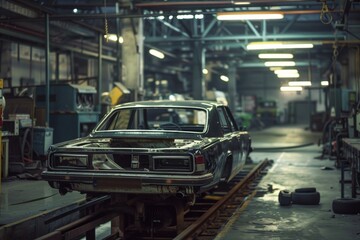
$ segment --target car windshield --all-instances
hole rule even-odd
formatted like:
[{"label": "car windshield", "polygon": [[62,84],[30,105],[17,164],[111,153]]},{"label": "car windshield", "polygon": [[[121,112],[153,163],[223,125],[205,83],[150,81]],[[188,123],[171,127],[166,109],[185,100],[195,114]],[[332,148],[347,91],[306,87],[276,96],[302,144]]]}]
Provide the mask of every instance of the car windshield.
[{"label": "car windshield", "polygon": [[207,115],[205,109],[189,108],[169,108],[159,107],[153,108],[146,107],[148,108],[124,108],[116,110],[103,121],[97,129],[97,131],[127,130],[164,130],[181,131],[200,132],[204,132],[207,120]]}]

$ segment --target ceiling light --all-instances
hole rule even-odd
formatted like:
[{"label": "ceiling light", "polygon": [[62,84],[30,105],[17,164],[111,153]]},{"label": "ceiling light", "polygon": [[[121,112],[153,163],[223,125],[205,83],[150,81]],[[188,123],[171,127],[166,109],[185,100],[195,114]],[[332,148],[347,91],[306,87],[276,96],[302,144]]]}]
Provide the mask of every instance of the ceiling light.
[{"label": "ceiling light", "polygon": [[284,73],[282,74],[277,74],[277,77],[280,78],[298,78],[300,77],[299,73]]},{"label": "ceiling light", "polygon": [[[104,35],[104,39],[105,38],[108,40],[116,42],[118,39],[117,35],[115,34],[107,34],[109,35]],[[119,43],[123,43],[123,37],[119,36]]]},{"label": "ceiling light", "polygon": [[161,52],[157,50],[153,49],[150,49],[149,52],[150,54],[158,58],[163,59],[164,59],[165,55]]},{"label": "ceiling light", "polygon": [[233,3],[236,5],[250,5],[250,2],[241,1],[237,1]]},{"label": "ceiling light", "polygon": [[279,78],[299,78],[299,74],[297,69],[283,69],[279,70],[275,70],[274,72],[277,76]]},{"label": "ceiling light", "polygon": [[252,42],[247,45],[247,50],[257,50],[276,49],[287,49],[306,48],[313,48],[313,44],[308,43],[284,42]]},{"label": "ceiling light", "polygon": [[293,61],[267,61],[269,62],[265,62],[265,66],[270,67],[274,67],[289,66],[295,66],[295,62]]},{"label": "ceiling light", "polygon": [[279,88],[281,89],[279,90],[284,91],[301,91],[304,89],[300,86],[283,86]]},{"label": "ceiling light", "polygon": [[328,86],[329,85],[329,81],[321,81],[321,86]]},{"label": "ceiling light", "polygon": [[220,20],[227,20],[231,21],[238,20],[264,20],[277,19],[281,19],[285,16],[283,14],[275,12],[270,13],[268,12],[219,12],[221,13],[217,13],[217,19]]},{"label": "ceiling light", "polygon": [[223,75],[221,75],[220,78],[222,81],[228,82],[229,80],[229,78],[227,76]]},{"label": "ceiling light", "polygon": [[177,15],[176,18],[179,19],[195,19],[193,18],[198,19],[203,19],[204,17],[204,15],[202,14],[198,14],[194,15],[190,14],[187,14],[183,15]]},{"label": "ceiling light", "polygon": [[280,70],[283,68],[281,67],[270,67],[270,69],[269,67],[270,71],[273,71]]},{"label": "ceiling light", "polygon": [[287,53],[275,53],[277,54],[269,53],[262,53],[257,56],[261,59],[291,59],[293,58],[293,54]]},{"label": "ceiling light", "polygon": [[294,73],[298,73],[298,70],[296,69],[278,69],[273,72],[276,74],[287,74]]},{"label": "ceiling light", "polygon": [[312,85],[311,82],[312,81],[289,81],[288,85],[291,86],[310,86]]}]

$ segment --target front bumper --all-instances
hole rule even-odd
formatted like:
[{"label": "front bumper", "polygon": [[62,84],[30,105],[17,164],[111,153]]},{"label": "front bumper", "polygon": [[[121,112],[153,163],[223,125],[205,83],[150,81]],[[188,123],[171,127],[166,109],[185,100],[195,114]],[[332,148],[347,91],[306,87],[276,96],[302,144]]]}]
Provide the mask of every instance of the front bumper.
[{"label": "front bumper", "polygon": [[213,180],[213,173],[208,173],[201,175],[169,175],[141,174],[119,173],[80,172],[56,171],[44,171],[42,174],[43,179],[49,182],[52,187],[60,189],[61,188],[65,188],[70,191],[73,190],[83,192],[116,193],[128,193],[151,194],[175,194],[180,191],[184,191],[187,193],[194,193],[194,189],[210,184]]}]

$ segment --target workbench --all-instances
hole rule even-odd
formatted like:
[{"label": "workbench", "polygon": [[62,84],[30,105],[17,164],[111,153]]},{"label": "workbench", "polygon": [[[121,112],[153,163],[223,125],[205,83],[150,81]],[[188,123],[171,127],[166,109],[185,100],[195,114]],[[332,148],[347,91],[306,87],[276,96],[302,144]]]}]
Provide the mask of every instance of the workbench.
[{"label": "workbench", "polygon": [[357,193],[356,188],[357,188],[357,184],[360,184],[360,138],[343,138],[342,141],[342,146],[343,158],[344,159],[340,160],[341,164],[341,197],[344,197],[344,185],[345,181],[344,178],[345,164],[348,164],[350,168],[351,174],[351,196],[352,198],[356,198]]}]

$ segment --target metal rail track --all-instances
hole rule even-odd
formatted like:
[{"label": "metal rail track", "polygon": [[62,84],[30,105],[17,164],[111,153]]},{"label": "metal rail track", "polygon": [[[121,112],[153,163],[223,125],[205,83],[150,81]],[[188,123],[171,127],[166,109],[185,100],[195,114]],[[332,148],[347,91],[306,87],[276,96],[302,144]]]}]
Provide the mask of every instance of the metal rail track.
[{"label": "metal rail track", "polygon": [[241,207],[245,202],[249,198],[247,198],[255,188],[251,186],[254,182],[268,165],[269,164],[268,160],[264,160],[256,166],[244,177],[240,177],[235,179],[232,183],[233,185],[229,191],[224,193],[225,194],[202,215],[188,227],[173,239],[175,240],[192,239],[213,239],[217,235],[218,231],[229,219],[237,208]]},{"label": "metal rail track", "polygon": [[[235,210],[244,205],[249,196],[254,190],[255,182],[264,171],[269,164],[268,160],[264,160],[254,167],[248,172],[245,171],[240,174],[232,181],[227,185],[219,188],[202,198],[198,199],[196,204],[191,207],[189,211],[185,213],[185,229],[177,235],[175,227],[156,232],[136,232],[136,229],[130,232],[124,232],[125,237],[118,231],[107,237],[107,239],[172,239],[178,240],[191,239],[202,239],[200,240],[212,239],[216,236],[224,225],[228,222]],[[39,239],[73,239],[78,236],[85,235],[87,239],[95,239],[95,227],[112,219],[117,215],[112,211],[106,211],[104,210],[97,213],[91,214],[69,225],[65,226],[60,229]]]},{"label": "metal rail track", "polygon": [[[149,239],[158,240],[173,239],[177,240],[190,239],[196,239],[201,240],[214,239],[231,217],[236,210],[246,205],[247,200],[251,199],[251,195],[255,192],[256,181],[260,180],[260,177],[269,164],[269,160],[264,160],[255,166],[246,166],[243,171],[228,184],[220,187],[198,199],[194,205],[184,213],[184,222],[180,232],[178,226],[169,227],[158,231],[139,231],[135,229],[128,230],[120,227],[125,225],[124,218],[119,217],[119,213],[123,213],[130,210],[112,203],[116,202],[108,196],[103,196],[88,202],[85,206],[81,206],[76,209],[81,212],[81,217],[71,223],[55,229],[49,233],[37,238],[41,240],[50,239],[80,239],[84,237],[88,240],[97,239],[96,234],[96,228],[100,225],[111,221],[111,233],[106,236],[106,239],[124,239],[128,240],[133,239]],[[44,221],[46,224],[54,221],[58,221],[63,216],[76,210],[70,210],[69,212],[54,216]],[[109,208],[103,207],[104,205],[113,206]]]}]

